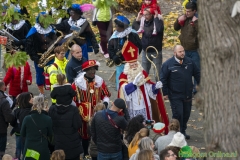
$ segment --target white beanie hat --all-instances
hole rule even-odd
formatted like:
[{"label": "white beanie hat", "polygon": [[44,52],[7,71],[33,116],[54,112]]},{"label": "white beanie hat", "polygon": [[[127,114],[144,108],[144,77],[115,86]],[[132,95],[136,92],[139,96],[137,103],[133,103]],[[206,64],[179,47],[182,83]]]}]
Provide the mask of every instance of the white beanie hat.
[{"label": "white beanie hat", "polygon": [[173,136],[173,138],[171,142],[168,146],[174,146],[182,148],[183,147],[187,145],[187,143],[185,139],[185,137],[182,133],[178,132]]}]

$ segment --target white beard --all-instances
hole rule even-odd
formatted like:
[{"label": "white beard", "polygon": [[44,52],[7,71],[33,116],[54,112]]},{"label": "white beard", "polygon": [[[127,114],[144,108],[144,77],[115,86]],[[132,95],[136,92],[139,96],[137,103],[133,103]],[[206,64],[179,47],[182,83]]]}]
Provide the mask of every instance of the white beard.
[{"label": "white beard", "polygon": [[128,83],[129,83],[133,82],[136,76],[140,73],[141,73],[142,77],[138,83],[137,82],[137,86],[140,86],[146,83],[145,77],[144,77],[143,73],[143,69],[140,63],[138,62],[137,61],[138,65],[138,66],[135,70],[131,69],[129,63],[127,63],[125,64],[123,73],[127,75],[127,77]]}]

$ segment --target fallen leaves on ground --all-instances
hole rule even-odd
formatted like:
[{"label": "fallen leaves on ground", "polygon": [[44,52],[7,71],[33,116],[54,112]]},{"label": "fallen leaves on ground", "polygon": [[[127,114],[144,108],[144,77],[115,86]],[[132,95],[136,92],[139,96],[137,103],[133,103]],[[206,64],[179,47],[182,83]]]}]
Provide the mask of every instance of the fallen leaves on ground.
[{"label": "fallen leaves on ground", "polygon": [[[165,15],[163,15],[164,21],[164,28],[163,47],[165,49],[173,49],[173,48],[176,44],[180,44],[179,38],[178,37],[180,33],[179,31],[175,31],[174,28],[174,23],[182,11],[181,10],[179,11],[172,11]],[[130,0],[126,5],[126,1],[124,0],[118,0],[116,1],[120,4],[119,5],[114,15],[113,19],[118,15],[122,15],[123,13],[123,11],[127,11],[131,12],[132,11],[134,13],[125,14],[125,15],[129,20],[132,23],[134,21],[137,15],[136,13],[140,11],[140,7],[138,6],[134,6],[134,4],[142,4],[138,2],[140,1],[134,0]],[[95,34],[97,41],[100,42],[100,37],[99,32],[97,27],[91,25],[92,29]],[[131,10],[131,11],[128,10],[132,9]],[[135,7],[132,7],[133,6]],[[140,36],[141,38],[141,35]]]},{"label": "fallen leaves on ground", "polygon": [[173,48],[176,44],[180,44],[180,42],[178,38],[178,37],[180,33],[179,31],[175,31],[174,28],[174,23],[178,17],[179,16],[179,12],[177,11],[173,12],[168,13],[170,14],[164,15],[163,14],[164,22],[164,31],[163,44],[163,48],[168,49],[173,49]]}]

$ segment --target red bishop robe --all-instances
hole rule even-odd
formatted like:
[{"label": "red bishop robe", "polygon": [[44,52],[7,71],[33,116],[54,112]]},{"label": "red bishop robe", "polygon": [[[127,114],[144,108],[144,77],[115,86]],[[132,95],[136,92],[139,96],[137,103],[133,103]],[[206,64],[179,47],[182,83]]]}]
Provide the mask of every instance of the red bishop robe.
[{"label": "red bishop robe", "polygon": [[[118,85],[120,85],[118,93],[118,97],[127,100],[126,92],[128,94],[135,94],[132,92],[141,92],[143,97],[143,102],[145,107],[144,111],[147,119],[151,119],[151,118],[157,122],[161,122],[165,124],[165,134],[169,133],[168,132],[168,129],[169,121],[162,95],[161,90],[155,90],[155,83],[151,81],[150,80],[147,73],[143,69],[143,73],[146,83],[147,84],[141,85],[138,89],[141,91],[138,91],[136,86],[132,84],[128,85],[127,75],[123,73],[119,76],[120,84]],[[133,102],[129,104],[126,100],[127,103],[128,109],[130,109],[129,107],[141,108],[142,106],[132,106],[130,105],[135,105],[137,104]],[[137,96],[133,97],[132,101],[137,101],[137,100],[133,98],[139,98]],[[143,110],[138,110],[140,111],[137,111],[140,115]],[[131,113],[129,110],[129,112],[131,117]]]},{"label": "red bishop robe", "polygon": [[90,137],[87,133],[87,125],[90,119],[92,118],[96,104],[102,101],[109,102],[109,98],[111,95],[103,79],[95,74],[95,78],[93,82],[88,82],[86,78],[85,79],[84,74],[81,74],[75,81],[72,85],[72,88],[76,91],[77,95],[74,99],[75,102],[77,107],[79,108],[79,112],[82,118],[83,122],[82,128],[80,132],[81,135],[83,139],[87,139]]}]

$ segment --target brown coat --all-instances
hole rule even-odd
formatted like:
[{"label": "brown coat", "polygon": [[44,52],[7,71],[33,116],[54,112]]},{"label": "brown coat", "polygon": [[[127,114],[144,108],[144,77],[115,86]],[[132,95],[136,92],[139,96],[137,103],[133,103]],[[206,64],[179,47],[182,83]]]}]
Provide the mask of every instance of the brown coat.
[{"label": "brown coat", "polygon": [[186,19],[183,26],[180,25],[177,18],[174,24],[174,28],[176,31],[181,30],[181,33],[179,37],[181,44],[184,48],[186,50],[197,50],[199,46],[198,41],[198,20],[196,20],[193,24],[192,19],[193,18],[190,18]]}]

